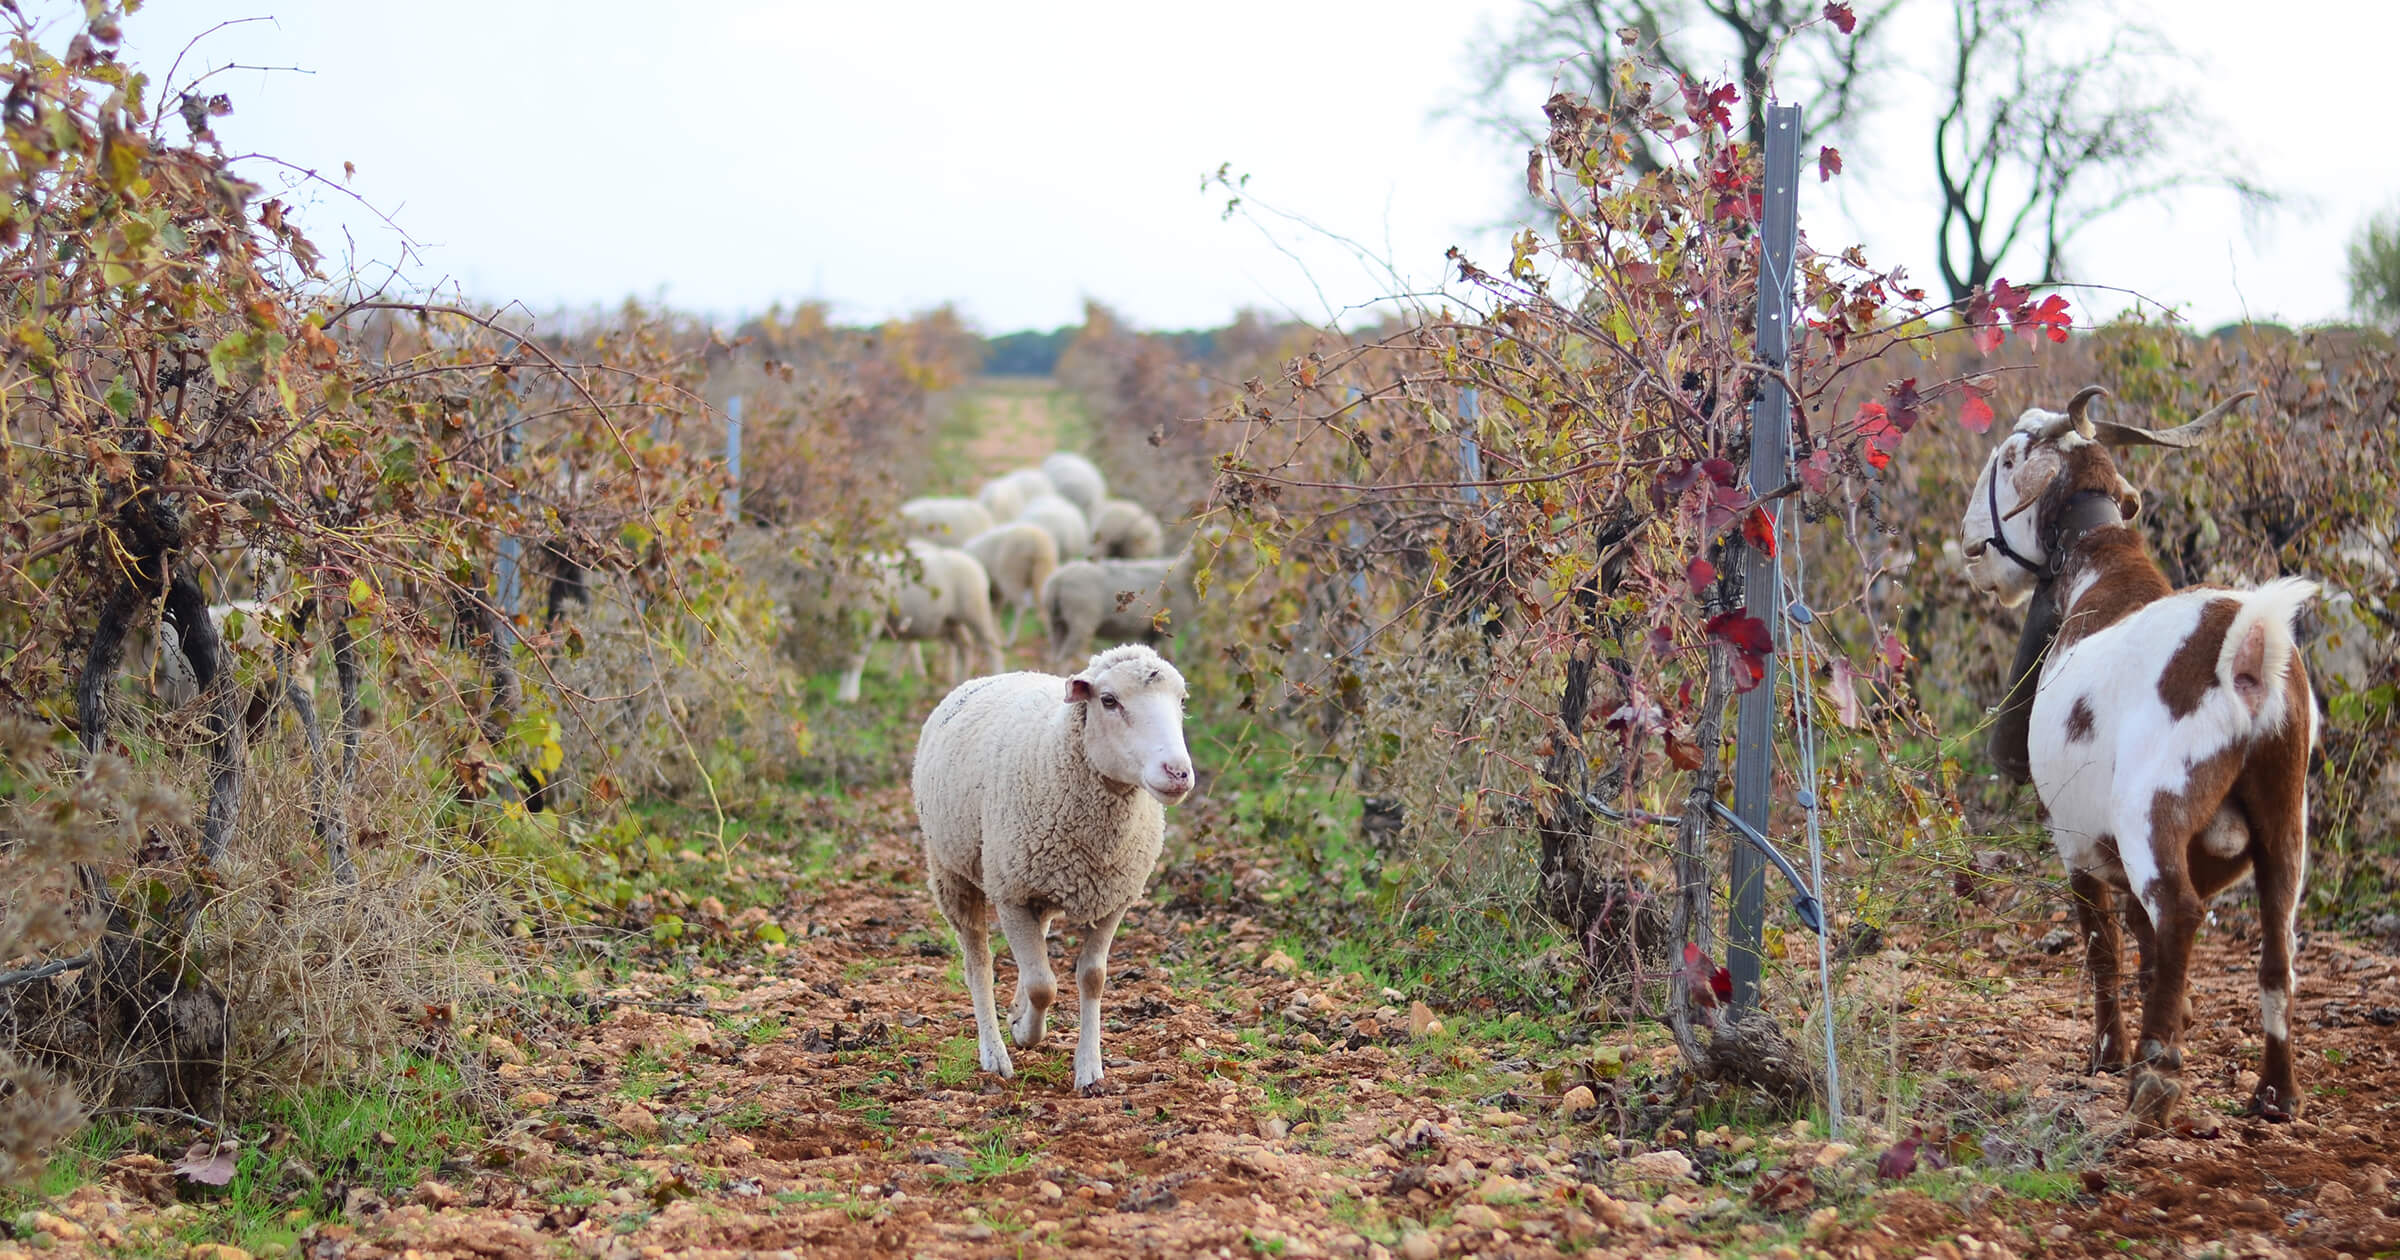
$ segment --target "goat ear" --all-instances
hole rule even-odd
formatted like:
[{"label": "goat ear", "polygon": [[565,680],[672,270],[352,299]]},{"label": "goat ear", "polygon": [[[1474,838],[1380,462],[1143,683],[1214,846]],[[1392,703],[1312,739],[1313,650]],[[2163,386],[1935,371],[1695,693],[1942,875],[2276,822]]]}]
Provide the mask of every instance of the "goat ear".
[{"label": "goat ear", "polygon": [[1067,680],[1065,703],[1074,704],[1087,703],[1096,697],[1097,693],[1094,685],[1088,678],[1078,675]]},{"label": "goat ear", "polygon": [[2129,482],[2121,476],[2118,479],[2118,496],[2121,518],[2127,523],[2132,523],[2137,519],[2142,503],[2141,493]]}]

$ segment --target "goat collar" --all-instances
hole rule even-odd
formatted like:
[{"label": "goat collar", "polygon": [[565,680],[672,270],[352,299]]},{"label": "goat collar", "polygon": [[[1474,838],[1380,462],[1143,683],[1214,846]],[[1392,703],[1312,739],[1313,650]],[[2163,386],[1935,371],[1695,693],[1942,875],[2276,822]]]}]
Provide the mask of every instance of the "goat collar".
[{"label": "goat collar", "polygon": [[2063,568],[2068,554],[2084,536],[2098,529],[2122,526],[2125,522],[2117,497],[2108,490],[2087,487],[2069,497],[2054,521],[2048,523],[2048,537],[2044,539],[2046,572],[2044,580],[2054,580]]},{"label": "goat collar", "polygon": [[2031,559],[2012,548],[2005,537],[2005,524],[1997,506],[1996,476],[1987,481],[1987,501],[1994,528],[1987,544],[2047,585],[2058,577],[2068,552],[2081,537],[2096,529],[2125,523],[2114,495],[2104,489],[2086,488],[2070,496],[2055,517],[2044,520],[2037,534],[2042,554],[2041,560]]}]

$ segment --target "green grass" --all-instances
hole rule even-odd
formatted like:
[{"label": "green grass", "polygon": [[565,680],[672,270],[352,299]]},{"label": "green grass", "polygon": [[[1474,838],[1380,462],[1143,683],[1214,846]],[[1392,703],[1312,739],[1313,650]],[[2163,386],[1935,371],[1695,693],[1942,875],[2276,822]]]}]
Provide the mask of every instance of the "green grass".
[{"label": "green grass", "polygon": [[1015,1132],[995,1128],[978,1138],[964,1168],[950,1172],[946,1179],[958,1182],[973,1182],[994,1180],[1032,1167],[1041,1148],[1037,1145],[1025,1146]]},{"label": "green grass", "polygon": [[948,1038],[938,1048],[935,1063],[929,1075],[933,1083],[947,1087],[961,1086],[973,1080],[980,1066],[979,1048],[976,1038],[970,1034]]},{"label": "green grass", "polygon": [[[339,1217],[342,1204],[329,1198],[334,1187],[360,1186],[394,1199],[403,1198],[447,1159],[467,1157],[483,1133],[453,1068],[407,1055],[390,1063],[383,1088],[312,1087],[267,1097],[242,1127],[232,1180],[220,1190],[189,1186],[185,1198],[196,1210],[172,1224],[173,1255],[184,1245],[222,1241],[259,1255],[287,1253],[310,1225]],[[102,1165],[136,1145],[136,1129],[121,1119],[101,1116],[55,1154],[30,1192],[0,1197],[11,1214],[65,1194],[93,1179]],[[150,1152],[172,1160],[184,1154],[180,1148]]]},{"label": "green grass", "polygon": [[617,1092],[620,1096],[631,1099],[647,1099],[657,1094],[666,1083],[669,1075],[669,1066],[661,1057],[646,1046],[637,1048],[626,1060]]},{"label": "green grass", "polygon": [[857,1116],[861,1122],[879,1131],[890,1132],[894,1127],[893,1111],[889,1105],[878,1099],[854,1090],[843,1090],[838,1097],[840,1108]]}]

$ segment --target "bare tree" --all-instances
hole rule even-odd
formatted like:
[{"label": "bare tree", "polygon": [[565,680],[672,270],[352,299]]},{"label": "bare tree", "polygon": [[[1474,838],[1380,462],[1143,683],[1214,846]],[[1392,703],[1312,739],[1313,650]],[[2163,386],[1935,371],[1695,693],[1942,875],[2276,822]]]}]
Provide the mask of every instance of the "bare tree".
[{"label": "bare tree", "polygon": [[[1616,61],[1632,54],[1687,83],[1723,80],[1729,69],[1742,89],[1747,139],[1756,146],[1765,143],[1766,84],[1773,82],[1786,100],[1801,103],[1811,135],[1837,139],[1873,106],[1870,94],[1885,19],[1903,0],[1858,5],[1817,0],[1527,0],[1514,27],[1484,32],[1469,53],[1478,86],[1472,104],[1457,112],[1479,128],[1531,148],[1545,138],[1527,123],[1536,114],[1517,108],[1509,89],[1530,77],[1599,102],[1617,98],[1610,80]],[[1621,131],[1632,145],[1635,169],[1647,173],[1660,164],[1644,129],[1629,126]]]},{"label": "bare tree", "polygon": [[2348,246],[2346,270],[2351,304],[2357,315],[2387,327],[2400,328],[2400,209],[2377,215],[2363,225]]},{"label": "bare tree", "polygon": [[[2005,262],[2039,250],[2038,281],[2068,279],[2067,248],[2075,234],[2120,209],[2177,191],[2212,187],[2232,190],[2254,211],[2273,203],[2273,194],[2243,173],[2230,151],[2205,141],[2212,123],[2175,79],[2188,61],[2160,31],[2120,20],[2096,22],[2093,4],[2068,0],[1950,0],[1952,39],[1935,132],[1936,173],[1943,206],[1938,235],[1940,274],[1954,302],[1991,281]],[[2098,40],[2079,34],[2106,31]]]}]

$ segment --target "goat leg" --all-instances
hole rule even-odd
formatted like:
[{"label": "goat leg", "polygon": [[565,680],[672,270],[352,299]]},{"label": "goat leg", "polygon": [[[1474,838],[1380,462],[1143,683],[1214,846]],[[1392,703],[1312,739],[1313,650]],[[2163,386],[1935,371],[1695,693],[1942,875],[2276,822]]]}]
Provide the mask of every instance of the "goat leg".
[{"label": "goat leg", "polygon": [[2087,969],[2091,975],[2095,998],[2095,1025],[2090,1065],[2093,1072],[2122,1072],[2131,1060],[2122,1005],[2122,942],[2110,886],[2096,874],[2081,870],[2070,873],[2070,883],[2085,943]]},{"label": "goat leg", "polygon": [[2288,1121],[2298,1116],[2302,1101],[2295,1084],[2289,1020],[2293,990],[2293,958],[2296,934],[2295,922],[2303,856],[2298,844],[2260,845],[2254,867],[2261,925],[2260,990],[2265,1048],[2259,1078],[2249,1105],[2250,1113],[2274,1122]]},{"label": "goat leg", "polygon": [[[2158,1131],[2167,1128],[2183,1095],[2181,1046],[2188,1005],[2188,969],[2202,908],[2186,871],[2178,865],[2164,867],[2143,891],[2142,908],[2149,912],[2150,928],[2142,1028],[2129,1095],[2129,1110],[2136,1127]],[[2174,846],[2162,846],[2156,851],[2177,852]]]}]

